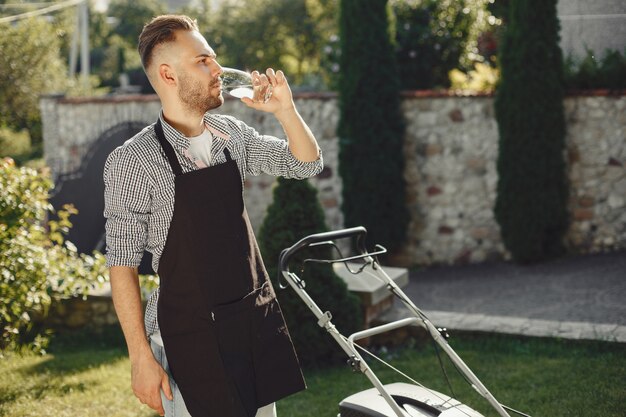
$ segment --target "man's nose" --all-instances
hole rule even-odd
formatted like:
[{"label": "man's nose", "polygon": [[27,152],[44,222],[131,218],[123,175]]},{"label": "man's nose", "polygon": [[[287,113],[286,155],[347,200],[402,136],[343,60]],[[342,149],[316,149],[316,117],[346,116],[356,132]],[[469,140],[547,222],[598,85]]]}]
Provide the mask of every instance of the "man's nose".
[{"label": "man's nose", "polygon": [[223,73],[223,69],[219,63],[215,62],[214,76],[217,77],[218,77]]}]

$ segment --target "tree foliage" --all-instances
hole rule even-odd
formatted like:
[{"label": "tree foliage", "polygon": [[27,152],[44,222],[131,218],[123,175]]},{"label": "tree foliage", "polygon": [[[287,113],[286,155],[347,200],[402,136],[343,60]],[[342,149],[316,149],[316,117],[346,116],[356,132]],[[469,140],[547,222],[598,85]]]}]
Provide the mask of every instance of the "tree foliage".
[{"label": "tree foliage", "polygon": [[11,129],[0,125],[0,157],[6,156],[10,157],[19,162],[22,158],[30,156],[31,146],[31,141],[30,136],[27,130],[23,129],[20,131],[14,131]]},{"label": "tree foliage", "polygon": [[67,78],[67,67],[60,55],[60,41],[53,26],[40,17],[19,21],[14,24],[0,24],[0,30],[3,34],[0,38],[0,125],[5,125],[15,130],[27,129],[34,144],[40,144],[42,139],[41,126],[41,118],[39,110],[39,96],[47,93],[65,91],[69,82]]},{"label": "tree foliage", "polygon": [[319,61],[322,45],[334,18],[325,11],[332,6],[335,0],[257,0],[255,1],[227,1],[222,4],[209,29],[201,27],[209,43],[213,46],[224,65],[248,69],[282,68],[291,79],[294,85],[310,82],[307,78],[313,76],[321,78]]},{"label": "tree foliage", "polygon": [[[138,38],[145,24],[158,15],[167,13],[166,3],[158,0],[135,0],[131,2],[123,0],[112,0],[106,13],[92,13],[90,19],[92,25],[99,27],[101,31],[97,34],[98,46],[92,49],[91,55],[93,63],[93,70],[98,74],[102,81],[102,85],[110,88],[120,86],[120,74],[125,74],[129,76],[131,84],[141,86],[141,93],[155,93],[152,88],[143,70],[137,48]],[[111,26],[102,23],[112,17],[116,22]]]},{"label": "tree foliage", "polygon": [[511,0],[508,6],[507,24],[503,38],[503,45],[500,50],[501,78],[495,104],[499,135],[499,150],[497,169],[499,177],[495,213],[505,245],[517,262],[533,262],[559,255],[565,250],[563,240],[568,224],[567,202],[568,190],[564,157],[565,137],[565,127],[563,103],[563,61],[559,43],[559,23],[556,13],[556,0]]},{"label": "tree foliage", "polygon": [[97,253],[92,256],[78,254],[75,246],[63,238],[71,226],[69,216],[77,212],[71,206],[57,212],[58,221],[47,221],[47,215],[52,209],[47,200],[52,183],[47,176],[29,168],[17,168],[10,159],[0,160],[0,350],[27,347],[41,352],[47,345],[45,329],[36,325],[34,319],[45,317],[52,302],[70,296],[85,295],[89,289],[105,279],[105,266],[104,257]]},{"label": "tree foliage", "polygon": [[468,4],[468,0],[426,0],[412,1],[396,0],[391,3],[395,19],[395,30],[396,58],[398,65],[402,88],[407,89],[419,89],[449,86],[448,75],[449,71],[459,66],[459,62],[466,50],[470,31],[474,19]]},{"label": "tree foliage", "polygon": [[404,123],[400,109],[399,82],[389,30],[386,0],[342,0],[340,11],[341,66],[340,81],[340,120],[337,132],[340,138],[339,169],[343,182],[343,209],[346,227],[364,225],[372,242],[382,244],[392,249],[397,247],[404,242],[408,223],[408,213],[405,202],[404,158],[403,153]]},{"label": "tree foliage", "polygon": [[115,17],[116,21],[114,32],[123,39],[130,45],[135,46],[137,45],[138,38],[145,24],[149,22],[154,17],[167,13],[165,2],[157,0],[135,0],[131,1],[123,0],[112,0],[109,5],[107,12],[108,16]]},{"label": "tree foliage", "polygon": [[[280,252],[307,235],[327,231],[325,224],[323,211],[317,199],[317,191],[306,181],[302,181],[279,178],[273,194],[273,201],[268,210],[259,234],[259,242],[266,265],[275,289],[293,341],[301,363],[307,366],[328,366],[343,357],[343,353],[328,334],[319,326],[313,314],[291,288],[279,292],[277,263]],[[291,263],[292,269],[307,283],[306,290],[323,311],[328,310],[332,312],[336,326],[342,333],[349,334],[357,330],[361,325],[360,311],[358,298],[347,291],[346,285],[333,271],[329,265],[309,264],[301,271],[303,259],[314,257],[329,259],[332,253],[327,249],[305,250],[297,254]]]}]

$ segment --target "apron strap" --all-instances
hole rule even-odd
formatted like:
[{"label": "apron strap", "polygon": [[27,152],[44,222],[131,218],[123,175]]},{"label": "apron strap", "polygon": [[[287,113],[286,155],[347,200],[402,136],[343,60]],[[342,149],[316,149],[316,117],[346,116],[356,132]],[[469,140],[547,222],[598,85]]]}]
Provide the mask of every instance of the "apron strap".
[{"label": "apron strap", "polygon": [[223,152],[225,156],[227,162],[233,161],[232,160],[231,155],[228,149],[225,147]]},{"label": "apron strap", "polygon": [[172,146],[169,142],[165,137],[161,123],[160,118],[155,125],[155,132],[158,139],[165,153],[168,160],[173,171],[176,176],[182,175],[182,169],[175,152]]}]

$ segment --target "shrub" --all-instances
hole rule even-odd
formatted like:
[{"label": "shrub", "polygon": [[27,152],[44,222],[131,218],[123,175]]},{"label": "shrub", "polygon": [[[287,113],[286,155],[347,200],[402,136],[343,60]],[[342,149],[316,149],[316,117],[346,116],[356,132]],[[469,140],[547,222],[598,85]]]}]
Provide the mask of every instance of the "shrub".
[{"label": "shrub", "polygon": [[498,176],[495,216],[500,226],[503,242],[517,262],[534,262],[557,256],[564,252],[563,236],[568,226],[567,200],[568,188],[564,156],[565,130],[563,103],[562,53],[559,47],[559,23],[556,13],[556,0],[512,0],[508,7],[507,23],[500,52],[501,80],[497,93],[495,104],[499,135]]},{"label": "shrub", "polygon": [[0,125],[0,157],[4,157],[8,156],[14,158],[24,155],[29,154],[31,150],[31,140],[28,131],[24,129],[17,131]]},{"label": "shrub", "polygon": [[39,325],[35,325],[34,319],[45,317],[52,301],[72,296],[83,295],[98,282],[104,282],[104,259],[102,255],[87,256],[78,254],[75,246],[63,238],[71,226],[69,217],[76,212],[71,206],[57,212],[58,220],[46,222],[47,213],[52,209],[47,199],[52,184],[48,176],[29,168],[17,168],[9,158],[0,161],[0,349],[16,350],[25,347],[42,352],[47,343],[46,331]]},{"label": "shrub", "polygon": [[494,91],[499,78],[499,73],[498,69],[492,67],[488,64],[479,62],[475,64],[475,69],[470,71],[466,74],[457,69],[453,69],[449,74],[452,89],[485,92],[489,92]]},{"label": "shrub", "polygon": [[[317,191],[306,181],[302,181],[279,178],[273,194],[273,201],[268,210],[259,234],[259,244],[288,326],[301,363],[306,366],[329,366],[345,355],[325,330],[318,326],[314,315],[292,289],[278,290],[278,258],[281,251],[307,235],[326,231],[323,211],[317,199]],[[356,296],[348,292],[346,285],[333,271],[331,266],[324,264],[308,264],[305,270],[301,273],[299,268],[305,258],[316,257],[328,259],[331,255],[328,249],[304,250],[293,258],[292,264],[298,266],[296,273],[307,283],[306,290],[323,311],[330,310],[333,314],[333,321],[342,333],[349,334],[361,327],[359,301]]]},{"label": "shrub", "polygon": [[575,90],[588,89],[606,89],[617,90],[626,88],[626,49],[623,56],[619,51],[609,49],[605,50],[603,58],[599,61],[592,50],[587,49],[585,57],[578,63],[572,56],[568,56],[565,62],[565,85],[567,89]]},{"label": "shrub", "polygon": [[343,183],[343,209],[346,227],[366,226],[369,242],[382,244],[392,250],[400,247],[405,240],[409,217],[405,201],[404,159],[403,150],[405,125],[400,108],[400,84],[394,58],[394,52],[389,34],[388,15],[385,0],[343,0],[340,4],[340,17],[341,63],[339,100],[340,114],[338,133],[340,139],[339,170]]}]

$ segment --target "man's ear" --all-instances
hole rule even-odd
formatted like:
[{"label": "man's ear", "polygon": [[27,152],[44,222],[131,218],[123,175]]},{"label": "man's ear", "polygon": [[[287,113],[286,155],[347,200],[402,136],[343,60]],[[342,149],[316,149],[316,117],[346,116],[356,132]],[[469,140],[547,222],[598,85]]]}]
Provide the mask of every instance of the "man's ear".
[{"label": "man's ear", "polygon": [[175,73],[170,65],[166,64],[160,64],[158,68],[158,76],[161,81],[166,85],[172,86],[176,85],[176,77]]}]

